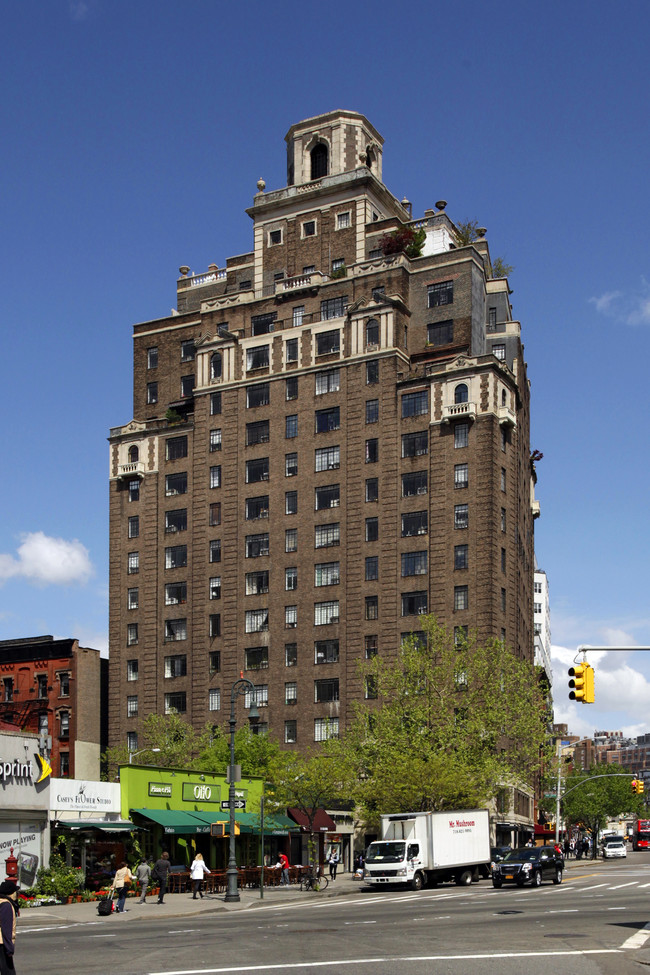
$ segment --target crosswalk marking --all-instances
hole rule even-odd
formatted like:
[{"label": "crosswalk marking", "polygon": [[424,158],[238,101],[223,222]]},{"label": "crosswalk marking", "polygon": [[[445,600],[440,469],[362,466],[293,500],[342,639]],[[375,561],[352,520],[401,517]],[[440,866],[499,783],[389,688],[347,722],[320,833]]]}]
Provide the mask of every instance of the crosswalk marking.
[{"label": "crosswalk marking", "polygon": [[610,887],[609,889],[612,890],[616,890],[634,885],[635,885],[639,882],[636,881],[631,881],[633,882],[629,882],[622,884]]}]

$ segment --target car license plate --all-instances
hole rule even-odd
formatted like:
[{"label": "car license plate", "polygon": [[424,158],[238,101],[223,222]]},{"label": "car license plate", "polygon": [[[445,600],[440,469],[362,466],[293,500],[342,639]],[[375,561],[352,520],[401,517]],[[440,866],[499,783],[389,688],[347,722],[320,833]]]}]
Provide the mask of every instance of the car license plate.
[{"label": "car license plate", "polygon": [[514,875],[512,874],[506,874],[505,877],[506,880],[510,880],[514,879]]}]

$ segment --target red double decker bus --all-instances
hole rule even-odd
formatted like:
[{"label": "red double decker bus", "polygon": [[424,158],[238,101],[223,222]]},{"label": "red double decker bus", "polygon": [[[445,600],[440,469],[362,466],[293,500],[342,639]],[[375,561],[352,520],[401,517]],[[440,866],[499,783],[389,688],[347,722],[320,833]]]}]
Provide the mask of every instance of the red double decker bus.
[{"label": "red double decker bus", "polygon": [[650,850],[650,820],[645,819],[643,820],[637,820],[634,825],[633,838],[633,850]]}]

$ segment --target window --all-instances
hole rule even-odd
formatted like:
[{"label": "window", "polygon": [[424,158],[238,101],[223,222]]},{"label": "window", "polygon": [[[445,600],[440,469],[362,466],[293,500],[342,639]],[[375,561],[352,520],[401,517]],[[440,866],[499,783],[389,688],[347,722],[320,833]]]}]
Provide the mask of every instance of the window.
[{"label": "window", "polygon": [[269,664],[268,651],[268,647],[260,646],[245,649],[245,670],[254,670],[267,669]]},{"label": "window", "polygon": [[316,355],[321,356],[340,352],[340,330],[336,329],[325,332],[321,332],[316,335]]},{"label": "window", "polygon": [[468,446],[469,432],[469,424],[465,423],[456,423],[454,426],[454,448],[463,448]]},{"label": "window", "polygon": [[303,275],[309,275],[314,273],[315,271],[315,265],[306,265],[308,266],[303,266]]},{"label": "window", "polygon": [[69,752],[60,752],[59,757],[59,773],[60,777],[64,778],[69,776],[70,769],[69,756]]},{"label": "window", "polygon": [[542,583],[540,582],[535,581],[534,584],[534,591],[537,595],[542,593]]},{"label": "window", "polygon": [[320,679],[314,681],[314,699],[316,703],[322,703],[335,702],[339,700],[339,678],[330,678],[328,679]]},{"label": "window", "polygon": [[365,699],[378,699],[378,686],[376,677],[372,675],[368,675],[365,679]]},{"label": "window", "polygon": [[285,380],[285,397],[287,401],[298,399],[298,377],[290,377]]},{"label": "window", "polygon": [[322,563],[316,564],[314,568],[314,573],[315,577],[314,582],[315,587],[321,587],[333,585],[338,585],[340,582],[340,564],[337,560],[336,562]]},{"label": "window", "polygon": [[456,404],[460,404],[468,402],[469,392],[468,387],[466,383],[460,383],[455,387],[454,394],[454,401]]},{"label": "window", "polygon": [[282,229],[277,229],[269,231],[269,246],[278,245],[282,244]]},{"label": "window", "polygon": [[366,385],[378,384],[379,380],[379,364],[378,360],[373,360],[366,363]]},{"label": "window", "polygon": [[492,331],[496,330],[497,320],[497,307],[488,307],[488,331]]},{"label": "window", "polygon": [[502,532],[506,532],[506,508],[501,508],[500,518],[501,530]]},{"label": "window", "polygon": [[59,673],[60,691],[60,696],[62,697],[69,696],[69,683],[70,677],[69,673]]},{"label": "window", "polygon": [[322,665],[336,663],[339,661],[339,640],[315,641],[315,650],[314,663],[317,665]]},{"label": "window", "polygon": [[502,453],[506,451],[508,440],[508,429],[505,425],[501,427],[501,447]]},{"label": "window", "polygon": [[315,433],[320,433],[331,432],[340,428],[340,407],[336,406],[328,409],[321,410],[317,410],[315,414]]},{"label": "window", "polygon": [[365,480],[365,499],[366,503],[371,502],[378,502],[378,478],[370,478]]},{"label": "window", "polygon": [[[339,271],[344,270],[346,266],[344,258],[337,258],[332,261],[332,273]],[[346,276],[344,275],[338,275],[341,276]]]},{"label": "window", "polygon": [[257,595],[267,593],[269,589],[269,573],[267,569],[262,571],[247,573],[245,577],[245,589],[246,595]]},{"label": "window", "polygon": [[139,516],[130,516],[128,519],[128,538],[137,538],[139,535]]},{"label": "window", "polygon": [[287,720],[284,724],[284,743],[297,743],[297,720]]},{"label": "window", "polygon": [[270,438],[269,429],[269,420],[263,420],[248,423],[246,424],[245,445],[250,446],[259,443],[268,442]]},{"label": "window", "polygon": [[458,626],[454,626],[454,644],[457,646],[462,646],[467,643],[468,635],[468,625],[460,625]]},{"label": "window", "polygon": [[209,481],[210,489],[212,489],[221,487],[221,465],[210,466],[210,479]]},{"label": "window", "polygon": [[351,225],[351,212],[349,211],[341,212],[336,214],[336,228],[337,230],[349,228]]},{"label": "window", "polygon": [[164,626],[164,636],[165,642],[187,640],[187,619],[173,619],[171,620],[166,620]]},{"label": "window", "polygon": [[138,713],[138,695],[129,695],[126,700],[127,704],[127,718],[137,717]]},{"label": "window", "polygon": [[[505,588],[501,588],[501,609],[504,613],[506,610],[506,590]],[[541,612],[541,606],[540,608],[539,612],[540,610]]]},{"label": "window", "polygon": [[297,682],[285,682],[285,705],[293,705],[297,704]]},{"label": "window", "polygon": [[327,176],[329,171],[328,160],[328,148],[326,144],[322,142],[318,142],[311,151],[310,155],[311,171],[311,180],[315,180]]},{"label": "window", "polygon": [[220,576],[216,577],[211,577],[209,580],[209,600],[221,599],[221,577]]},{"label": "window", "polygon": [[269,625],[269,616],[268,609],[264,608],[263,609],[249,610],[245,610],[245,632],[247,633],[268,631]]},{"label": "window", "polygon": [[134,610],[138,609],[139,605],[139,591],[137,587],[135,588],[129,588],[127,591],[127,610]]},{"label": "window", "polygon": [[297,666],[297,643],[289,643],[285,645],[285,666],[288,667]]},{"label": "window", "polygon": [[3,678],[3,698],[4,702],[8,703],[13,701],[14,689],[14,682],[13,678]]},{"label": "window", "polygon": [[195,343],[193,338],[189,340],[185,340],[181,342],[181,362],[192,361],[195,359]]},{"label": "window", "polygon": [[338,522],[333,524],[321,525],[315,527],[315,548],[338,546],[340,543],[340,526]]},{"label": "window", "polygon": [[423,495],[427,494],[428,488],[428,471],[419,471],[408,474],[402,474],[402,497],[412,497],[418,495]]},{"label": "window", "polygon": [[[326,320],[343,316],[347,308],[348,300],[347,296],[341,296],[321,301],[321,319]],[[331,333],[324,333],[331,335],[338,335],[338,331]],[[337,347],[334,351],[338,351],[338,342]],[[320,352],[318,354],[324,354]]]},{"label": "window", "polygon": [[468,610],[468,586],[454,586],[454,610]]},{"label": "window", "polygon": [[492,353],[497,359],[501,361],[505,361],[506,357],[506,347],[504,343],[496,343],[492,345]]},{"label": "window", "polygon": [[68,711],[62,711],[59,713],[60,733],[60,738],[69,738],[70,720],[70,716]]},{"label": "window", "polygon": [[165,569],[172,569],[187,566],[187,546],[185,545],[165,547]]},{"label": "window", "polygon": [[187,493],[187,472],[181,472],[177,473],[166,475],[165,482],[165,492],[166,496],[174,496]]},{"label": "window", "polygon": [[288,439],[294,438],[298,436],[298,415],[289,415],[285,417],[285,438]]},{"label": "window", "polygon": [[285,532],[285,552],[289,553],[297,551],[297,541],[298,537],[297,533],[297,529],[287,529]]},{"label": "window", "polygon": [[139,572],[139,552],[129,552],[127,558],[127,574],[135,574]]},{"label": "window", "polygon": [[265,345],[248,349],[246,353],[246,367],[248,371],[269,367],[269,346]]},{"label": "window", "polygon": [[453,320],[449,320],[443,322],[427,325],[427,343],[434,346],[442,346],[453,342]]},{"label": "window", "polygon": [[291,605],[289,606],[285,606],[285,628],[295,628],[297,625],[297,605]]},{"label": "window", "polygon": [[287,339],[285,347],[286,362],[289,363],[298,362],[299,354],[299,346],[297,338]]},{"label": "window", "polygon": [[295,306],[292,311],[292,327],[298,327],[302,326],[305,313],[305,308],[304,304],[299,306]]},{"label": "window", "polygon": [[336,717],[327,717],[314,719],[314,741],[319,742],[324,741],[330,738],[338,737],[339,731],[339,719]]},{"label": "window", "polygon": [[378,556],[370,556],[365,558],[365,581],[374,581],[378,580]]},{"label": "window", "polygon": [[340,484],[315,487],[315,510],[321,510],[329,508],[338,507],[340,503]]},{"label": "window", "polygon": [[128,450],[128,460],[130,464],[134,464],[138,462],[139,458],[139,449],[137,445],[131,445]]},{"label": "window", "polygon": [[402,553],[401,558],[401,573],[402,577],[407,577],[421,575],[426,575],[428,568],[428,560],[427,551],[417,551],[413,552]]},{"label": "window", "polygon": [[136,478],[131,480],[128,482],[129,502],[135,502],[139,500],[140,494],[140,480]]},{"label": "window", "polygon": [[176,692],[174,693],[166,693],[164,697],[164,714],[181,713],[186,713],[186,692]]},{"label": "window", "polygon": [[428,307],[430,308],[453,303],[453,281],[447,281],[429,285],[427,289],[428,297]]},{"label": "window", "polygon": [[219,563],[221,560],[221,540],[210,540],[209,545],[209,563]]},{"label": "window", "polygon": [[385,294],[385,286],[381,285],[373,288],[371,294],[373,301],[382,302]]},{"label": "window", "polygon": [[168,438],[165,443],[166,455],[166,460],[172,460],[187,457],[188,453],[188,441],[187,436]]},{"label": "window", "polygon": [[221,502],[214,502],[209,504],[209,526],[219,526],[221,523]]},{"label": "window", "polygon": [[47,674],[42,674],[37,676],[37,695],[38,699],[43,699],[48,697],[48,679]]},{"label": "window", "polygon": [[454,506],[454,529],[468,529],[468,504],[460,504]]},{"label": "window", "polygon": [[165,584],[165,605],[177,605],[187,603],[187,584],[186,580],[181,582],[177,582]]},{"label": "window", "polygon": [[296,476],[298,473],[298,457],[297,453],[285,454],[285,476],[288,477]]},{"label": "window", "polygon": [[462,544],[454,546],[454,570],[464,570],[468,568],[468,544]]},{"label": "window", "polygon": [[127,681],[134,681],[138,680],[139,674],[139,661],[136,659],[127,660]]},{"label": "window", "polygon": [[373,399],[366,401],[366,416],[365,420],[366,424],[373,424],[379,421],[379,399]]},{"label": "window", "polygon": [[158,401],[158,382],[151,382],[147,384],[147,404],[152,405],[156,404]]},{"label": "window", "polygon": [[376,620],[378,617],[378,596],[376,595],[365,597],[365,620]]},{"label": "window", "polygon": [[209,700],[208,704],[209,708],[209,711],[219,711],[221,708],[221,693],[220,689],[216,688],[209,688]]},{"label": "window", "polygon": [[331,600],[331,601],[316,603],[314,605],[314,626],[326,625],[339,622],[339,604],[338,600]]},{"label": "window", "polygon": [[504,574],[506,571],[506,549],[502,547],[501,550],[501,570]]},{"label": "window", "polygon": [[314,220],[303,222],[302,227],[302,234],[303,238],[307,237],[316,236],[316,221]]},{"label": "window", "polygon": [[[255,685],[255,700],[258,708],[268,706],[268,685]],[[246,708],[250,708],[252,703],[252,691],[246,690],[244,697],[244,705]]]},{"label": "window", "polygon": [[285,515],[295,515],[298,511],[298,495],[297,491],[285,492]]},{"label": "window", "polygon": [[378,463],[378,458],[379,448],[378,446],[379,442],[376,438],[365,440],[365,463]]},{"label": "window", "polygon": [[253,336],[257,336],[269,333],[273,331],[273,324],[275,321],[277,316],[275,312],[272,312],[254,316],[251,317],[251,333]]},{"label": "window", "polygon": [[221,414],[222,410],[222,396],[221,392],[215,392],[210,395],[210,415],[217,415]]},{"label": "window", "polygon": [[402,458],[414,457],[428,454],[428,431],[424,430],[411,433],[403,434],[401,438],[402,454]]},{"label": "window", "polygon": [[220,451],[222,446],[222,432],[220,428],[215,428],[210,431],[209,448],[210,452]]},{"label": "window", "polygon": [[464,489],[468,488],[468,463],[454,465],[454,489]]},{"label": "window", "polygon": [[378,540],[378,518],[376,517],[365,518],[365,542],[373,542]]},{"label": "window", "polygon": [[246,536],[245,545],[245,558],[256,558],[262,556],[267,556],[269,553],[269,535],[266,533]]},{"label": "window", "polygon": [[292,591],[297,589],[298,579],[298,574],[297,567],[289,567],[285,569],[285,591]]},{"label": "window", "polygon": [[340,447],[337,445],[332,447],[318,448],[315,452],[315,471],[318,472],[340,468]]},{"label": "window", "polygon": [[223,362],[221,353],[215,351],[210,358],[210,380],[215,381],[221,379],[223,374]]},{"label": "window", "polygon": [[246,520],[257,520],[267,518],[269,513],[269,496],[260,496],[246,499],[245,504],[245,516]]},{"label": "window", "polygon": [[180,395],[181,399],[192,397],[195,383],[195,379],[194,375],[186,375],[181,377],[181,386]]},{"label": "window", "polygon": [[245,477],[246,483],[256,483],[268,480],[269,476],[269,458],[265,457],[247,461],[245,469]]},{"label": "window", "polygon": [[209,638],[215,638],[221,635],[221,614],[209,614]]},{"label": "window", "polygon": [[158,364],[158,347],[151,347],[147,349],[147,369],[153,369],[157,368]]},{"label": "window", "polygon": [[320,395],[340,391],[340,369],[333,369],[322,372],[316,373],[315,380],[315,395]]},{"label": "window", "polygon": [[425,510],[401,514],[401,533],[402,537],[408,537],[426,534],[428,530],[428,512]]},{"label": "window", "polygon": [[252,408],[270,404],[270,383],[260,383],[247,388],[247,408]]},{"label": "window", "polygon": [[428,389],[415,392],[402,394],[401,405],[401,414],[403,419],[414,416],[425,415],[428,413]]},{"label": "window", "polygon": [[428,597],[426,591],[418,591],[420,592],[403,593],[401,597],[401,615],[404,616],[426,614],[428,605]]},{"label": "window", "polygon": [[367,635],[364,640],[365,659],[373,659],[378,653],[378,635]]},{"label": "window", "polygon": [[506,493],[506,469],[501,467],[500,482],[500,487],[502,492]]},{"label": "window", "polygon": [[210,675],[220,672],[221,668],[221,651],[210,651],[208,654],[209,671]]},{"label": "window", "polygon": [[380,334],[379,322],[375,319],[369,319],[365,326],[365,340],[366,346],[379,346]]}]

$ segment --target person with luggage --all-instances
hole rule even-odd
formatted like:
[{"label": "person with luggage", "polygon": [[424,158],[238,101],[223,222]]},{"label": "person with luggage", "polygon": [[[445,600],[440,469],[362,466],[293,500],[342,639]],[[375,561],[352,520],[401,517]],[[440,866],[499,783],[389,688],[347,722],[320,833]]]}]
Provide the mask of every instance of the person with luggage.
[{"label": "person with luggage", "polygon": [[117,898],[117,909],[119,913],[125,913],[125,902],[128,890],[133,879],[133,876],[126,862],[122,861],[119,868],[116,872],[113,884]]}]

